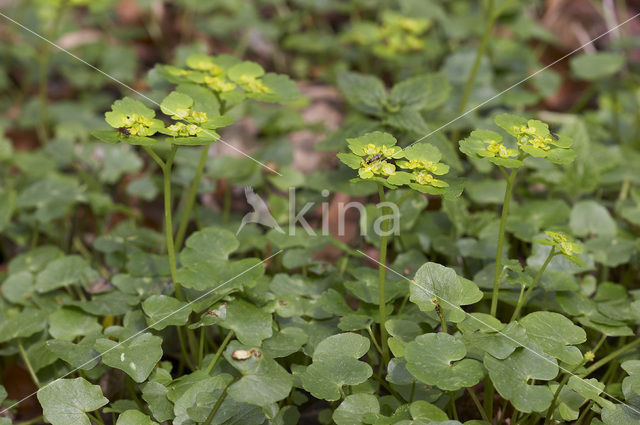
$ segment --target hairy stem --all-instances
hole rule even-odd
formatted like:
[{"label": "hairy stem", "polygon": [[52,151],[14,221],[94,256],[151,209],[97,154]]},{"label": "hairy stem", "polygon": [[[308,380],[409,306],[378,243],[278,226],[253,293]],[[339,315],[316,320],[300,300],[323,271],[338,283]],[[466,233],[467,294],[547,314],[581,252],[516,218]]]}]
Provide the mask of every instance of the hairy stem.
[{"label": "hairy stem", "polygon": [[495,317],[497,312],[498,296],[500,283],[502,275],[502,261],[503,247],[505,239],[505,229],[511,201],[513,186],[518,169],[516,168],[508,175],[507,184],[505,192],[501,217],[499,228],[497,250],[495,264],[493,288],[491,306],[491,315]]},{"label": "hairy stem", "polygon": [[[381,230],[379,262],[379,314],[381,347],[382,349],[382,359],[385,365],[389,363],[389,349],[387,341],[387,331],[385,326],[386,320],[386,293],[385,289],[386,279],[386,263],[388,239],[388,220],[384,220],[381,224]],[[380,203],[385,202],[385,198],[384,187],[379,183],[379,197]]]},{"label": "hairy stem", "polygon": [[514,312],[511,318],[511,322],[518,319],[522,308],[526,303],[530,295],[537,285],[547,267],[551,260],[557,253],[554,246],[550,252],[545,261],[537,273],[534,279],[529,287],[522,297],[519,298]]}]

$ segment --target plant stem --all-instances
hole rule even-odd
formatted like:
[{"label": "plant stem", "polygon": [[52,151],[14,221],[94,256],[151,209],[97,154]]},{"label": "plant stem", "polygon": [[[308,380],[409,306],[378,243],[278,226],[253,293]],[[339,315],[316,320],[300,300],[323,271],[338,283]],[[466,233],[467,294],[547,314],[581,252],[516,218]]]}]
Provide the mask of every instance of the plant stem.
[{"label": "plant stem", "polygon": [[455,421],[456,420],[457,421],[458,420],[458,416],[456,407],[455,402],[455,391],[451,391],[449,392],[450,400],[450,406],[452,415]]},{"label": "plant stem", "polygon": [[33,381],[39,389],[41,387],[40,383],[37,377],[37,375],[32,366],[28,358],[26,351],[25,351],[21,341],[19,341],[18,344],[19,351],[23,361],[24,362]]},{"label": "plant stem", "polygon": [[209,374],[213,369],[217,361],[220,357],[222,353],[234,334],[234,330],[230,330],[227,335],[221,344],[213,359],[211,361],[206,370],[206,373]]},{"label": "plant stem", "polygon": [[583,378],[589,375],[612,360],[621,355],[631,350],[640,344],[640,338],[636,338],[631,342],[627,344],[612,352],[586,369],[586,372],[583,376]]},{"label": "plant stem", "polygon": [[170,271],[177,298],[181,301],[185,299],[180,285],[177,279],[177,269],[176,256],[173,235],[172,212],[171,179],[171,172],[173,163],[177,150],[177,145],[172,145],[171,151],[162,170],[163,171],[164,193],[164,211],[165,231],[167,251],[169,258]]},{"label": "plant stem", "polygon": [[551,260],[557,254],[553,246],[548,256],[536,275],[530,286],[524,294],[524,296],[519,298],[514,312],[512,316],[510,321],[512,322],[518,318],[520,314],[522,308],[526,303],[531,293],[538,283],[543,274]]},{"label": "plant stem", "polygon": [[477,408],[483,420],[489,423],[491,423],[491,421],[486,413],[479,400],[473,389],[471,387],[467,387],[466,389]]},{"label": "plant stem", "polygon": [[227,395],[227,390],[232,383],[236,381],[235,380],[230,382],[228,386],[224,389],[223,393],[221,394],[209,415],[206,419],[203,425],[209,425],[211,424],[213,419],[223,403]]},{"label": "plant stem", "polygon": [[382,349],[378,343],[371,329],[371,327],[367,327],[367,330],[369,334],[373,344],[379,354],[382,354]]},{"label": "plant stem", "polygon": [[565,374],[554,394],[554,396],[549,407],[545,418],[544,425],[548,425],[550,422],[559,395],[562,389],[566,384],[572,374]]},{"label": "plant stem", "polygon": [[[382,233],[380,237],[379,271],[379,314],[381,347],[382,349],[382,359],[385,366],[389,361],[389,350],[387,340],[387,331],[385,326],[386,320],[386,293],[385,289],[386,279],[386,264],[388,237],[388,220],[384,220],[381,224]],[[380,204],[381,203],[385,202],[385,198],[384,187],[380,184],[378,184]]]},{"label": "plant stem", "polygon": [[508,176],[499,228],[498,241],[495,264],[492,298],[491,307],[491,315],[495,317],[497,313],[498,295],[500,283],[502,275],[502,257],[505,234],[506,220],[508,215],[511,199],[513,186],[518,169],[514,168]]},{"label": "plant stem", "polygon": [[43,421],[43,416],[38,416],[38,417],[16,424],[17,425],[33,425],[44,422]]},{"label": "plant stem", "polygon": [[463,113],[466,107],[474,84],[481,64],[482,58],[486,50],[497,14],[494,13],[494,0],[489,0],[485,14],[485,18],[487,21],[478,50],[477,50],[474,62],[471,71],[467,80],[465,86],[457,112],[459,114]]},{"label": "plant stem", "polygon": [[[39,136],[42,144],[48,143],[48,131],[47,127],[48,115],[48,79],[50,60],[51,44],[46,41],[40,58],[39,81],[40,115],[40,125],[38,129]],[[56,11],[50,31],[47,36],[48,41],[56,38],[61,21],[67,6],[67,0],[62,0]]]},{"label": "plant stem", "polygon": [[441,332],[446,333],[448,334],[448,330],[446,318],[444,311],[443,312],[442,308],[438,298],[434,301],[436,308],[436,312],[439,318],[440,318],[441,328]]},{"label": "plant stem", "polygon": [[209,145],[202,146],[202,151],[193,181],[189,189],[188,196],[175,239],[175,243],[176,249],[180,249],[184,241],[192,210],[195,203],[200,182],[208,156],[209,149]]}]

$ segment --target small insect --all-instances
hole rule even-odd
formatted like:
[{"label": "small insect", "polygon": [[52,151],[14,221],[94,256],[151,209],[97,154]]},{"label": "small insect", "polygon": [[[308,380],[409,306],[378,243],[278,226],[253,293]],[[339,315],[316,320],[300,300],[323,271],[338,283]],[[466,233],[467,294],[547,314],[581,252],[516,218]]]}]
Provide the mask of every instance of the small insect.
[{"label": "small insect", "polygon": [[559,136],[555,133],[554,132],[550,132],[551,135],[556,141],[559,140]]},{"label": "small insect", "polygon": [[366,161],[366,164],[370,164],[382,158],[382,153],[378,153],[370,158]]},{"label": "small insect", "polygon": [[131,134],[129,129],[125,127],[121,127],[117,129],[119,130],[118,131],[121,135],[126,136],[130,136]]}]

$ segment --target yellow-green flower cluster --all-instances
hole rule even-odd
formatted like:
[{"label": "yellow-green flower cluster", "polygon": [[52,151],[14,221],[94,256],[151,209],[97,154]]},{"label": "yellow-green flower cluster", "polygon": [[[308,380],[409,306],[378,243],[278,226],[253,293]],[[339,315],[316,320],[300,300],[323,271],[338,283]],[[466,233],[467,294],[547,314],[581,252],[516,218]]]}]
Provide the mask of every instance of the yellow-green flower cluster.
[{"label": "yellow-green flower cluster", "polygon": [[538,132],[537,126],[527,125],[522,125],[520,126],[514,126],[513,131],[517,133],[516,137],[518,146],[522,148],[527,145],[529,145],[537,149],[541,149],[547,151],[551,149],[550,145],[554,140],[549,136],[548,127],[545,135],[544,132]]},{"label": "yellow-green flower cluster", "polygon": [[407,17],[394,12],[385,12],[382,17],[383,23],[382,27],[380,31],[383,45],[377,49],[381,54],[388,55],[399,53],[408,53],[418,51],[424,49],[424,42],[422,36],[430,26],[430,21],[425,19]]},{"label": "yellow-green flower cluster", "polygon": [[566,259],[575,264],[582,267],[584,263],[578,255],[583,252],[583,247],[568,236],[562,232],[546,231],[545,232],[549,239],[538,239],[534,241],[540,244],[555,247],[557,254],[563,255]]},{"label": "yellow-green flower cluster", "polygon": [[395,174],[396,168],[393,163],[388,162],[397,152],[401,150],[398,146],[385,146],[387,145],[377,146],[370,143],[363,148],[364,157],[361,162],[361,167],[357,170],[361,179],[369,179],[375,176],[390,176]]},{"label": "yellow-green flower cluster", "polygon": [[508,147],[502,141],[502,135],[491,130],[474,130],[469,137],[459,142],[460,151],[474,158],[485,158],[499,166],[509,168],[516,168],[523,165],[523,160],[528,157],[544,158],[556,164],[569,164],[575,157],[575,152],[570,148],[573,142],[571,138],[565,135],[555,136],[549,129],[548,125],[538,120],[528,120],[520,116],[509,114],[500,114],[495,117],[495,123],[515,138],[515,148]]},{"label": "yellow-green flower cluster", "polygon": [[182,122],[178,122],[166,128],[173,133],[174,131],[176,136],[185,136],[183,137],[192,136],[196,136],[202,132],[202,128],[194,124],[185,124]]},{"label": "yellow-green flower cluster", "polygon": [[426,19],[410,17],[391,11],[383,12],[381,25],[373,22],[363,22],[355,24],[348,32],[343,35],[343,41],[350,42],[371,47],[374,53],[380,56],[387,57],[392,57],[399,54],[405,54],[420,51],[425,47],[424,38],[424,34],[429,28],[432,22]]},{"label": "yellow-green flower cluster", "polygon": [[153,124],[152,120],[146,117],[139,114],[135,114],[128,115],[124,118],[123,123],[124,123],[123,127],[127,129],[129,134],[135,136],[145,137],[151,134],[150,129],[151,125]]},{"label": "yellow-green flower cluster", "polygon": [[563,254],[569,256],[573,256],[578,253],[581,253],[583,250],[582,246],[575,242],[563,233],[558,232],[546,231],[547,236],[549,236],[558,250]]},{"label": "yellow-green flower cluster", "polygon": [[450,184],[436,177],[449,173],[449,166],[440,162],[442,156],[440,152],[435,146],[425,143],[413,145],[403,149],[396,145],[397,141],[391,134],[376,131],[364,135],[360,137],[347,139],[348,144],[351,152],[338,154],[339,159],[349,167],[358,171],[358,180],[370,180],[392,189],[401,186],[405,186],[423,193],[434,194],[445,194],[455,196],[454,191],[448,189]]}]

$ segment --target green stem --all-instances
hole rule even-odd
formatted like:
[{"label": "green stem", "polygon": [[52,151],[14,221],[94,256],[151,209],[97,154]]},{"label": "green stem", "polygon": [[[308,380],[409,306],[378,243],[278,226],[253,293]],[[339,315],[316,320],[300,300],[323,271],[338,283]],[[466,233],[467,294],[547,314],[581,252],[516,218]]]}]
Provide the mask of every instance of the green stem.
[{"label": "green stem", "polygon": [[213,419],[223,403],[226,398],[227,394],[227,390],[232,383],[236,381],[235,380],[230,382],[228,386],[226,387],[221,395],[218,399],[212,410],[209,415],[203,423],[203,425],[209,425],[212,423]]},{"label": "green stem", "polygon": [[38,417],[16,424],[17,425],[33,425],[38,424],[43,422],[43,416],[38,416]]},{"label": "green stem", "polygon": [[554,396],[549,407],[545,418],[544,425],[548,425],[549,424],[554,411],[557,400],[561,390],[565,386],[569,379],[573,374],[565,374],[554,394]]},{"label": "green stem", "polygon": [[458,416],[456,407],[455,402],[455,391],[451,391],[449,392],[450,400],[450,406],[452,415],[455,421],[456,420],[457,421],[458,420]]},{"label": "green stem", "polygon": [[379,353],[382,354],[382,349],[378,343],[371,329],[371,327],[367,327],[367,330],[374,345],[374,346]]},{"label": "green stem", "polygon": [[[386,265],[388,238],[388,220],[384,220],[381,225],[382,234],[380,238],[379,271],[379,314],[381,347],[382,349],[382,359],[385,365],[389,362],[390,358],[387,340],[387,331],[385,326],[386,320],[386,293],[385,289],[386,279]],[[378,186],[380,203],[385,202],[385,197],[384,188],[380,183]]]},{"label": "green stem", "polygon": [[493,404],[494,388],[493,383],[488,374],[484,381],[484,410],[490,419],[493,415]]},{"label": "green stem", "polygon": [[234,333],[231,329],[221,344],[213,359],[211,361],[206,370],[206,373],[209,374],[213,369],[217,361],[220,357],[225,348],[230,341]]},{"label": "green stem", "polygon": [[522,308],[526,303],[530,295],[537,285],[539,281],[551,260],[557,254],[553,246],[550,252],[545,261],[534,278],[531,284],[527,290],[524,294],[524,296],[519,298],[514,312],[511,318],[511,322],[518,319]]},{"label": "green stem", "polygon": [[23,362],[24,362],[33,381],[39,389],[41,387],[40,383],[34,370],[28,358],[26,351],[25,351],[21,341],[19,343],[18,341],[18,346]]},{"label": "green stem", "polygon": [[184,338],[181,327],[177,327],[176,330],[178,336],[181,352],[183,359],[186,364],[191,370],[195,369],[187,350]]},{"label": "green stem", "polygon": [[[51,44],[46,41],[40,58],[39,81],[40,114],[39,137],[44,145],[48,142],[48,131],[47,127],[48,117],[48,79],[50,60]],[[63,0],[56,11],[51,29],[47,36],[47,40],[51,40],[56,38],[61,21],[67,6],[67,1]]]},{"label": "green stem", "polygon": [[498,296],[499,288],[502,275],[502,257],[505,234],[506,220],[508,215],[511,199],[513,186],[518,169],[516,167],[508,176],[499,228],[498,241],[495,264],[492,298],[491,307],[491,315],[495,317],[497,312]]},{"label": "green stem", "polygon": [[441,328],[441,332],[449,334],[448,333],[448,329],[447,325],[446,316],[443,310],[439,301],[439,299],[434,300],[436,307],[436,312],[439,318],[440,318]]},{"label": "green stem", "polygon": [[171,151],[162,170],[163,171],[164,193],[164,207],[165,233],[167,249],[169,259],[170,271],[177,298],[181,301],[185,299],[180,285],[177,278],[177,266],[175,248],[173,236],[172,211],[171,178],[171,172],[173,163],[177,150],[177,145],[172,145]]},{"label": "green stem", "polygon": [[465,86],[457,112],[459,114],[463,113],[466,107],[474,84],[481,64],[482,58],[486,50],[497,14],[494,14],[494,0],[488,0],[488,3],[485,16],[487,20],[487,23],[473,64],[472,69],[466,82]]},{"label": "green stem", "polygon": [[205,336],[206,335],[205,328],[201,326],[200,331],[199,349],[198,352],[198,367],[202,367],[202,361],[204,356]]},{"label": "green stem", "polygon": [[184,240],[194,204],[196,199],[199,186],[203,173],[207,158],[208,158],[209,145],[202,146],[202,151],[193,181],[189,189],[188,196],[175,239],[175,247],[179,250]]},{"label": "green stem", "polygon": [[600,360],[596,362],[586,369],[586,372],[583,377],[587,376],[617,357],[631,350],[640,344],[640,338],[636,338],[635,340],[631,342],[612,352]]},{"label": "green stem", "polygon": [[477,396],[471,387],[466,388],[470,396],[477,408],[483,420],[489,423],[491,423],[491,421],[487,415],[487,414],[481,404]]}]

